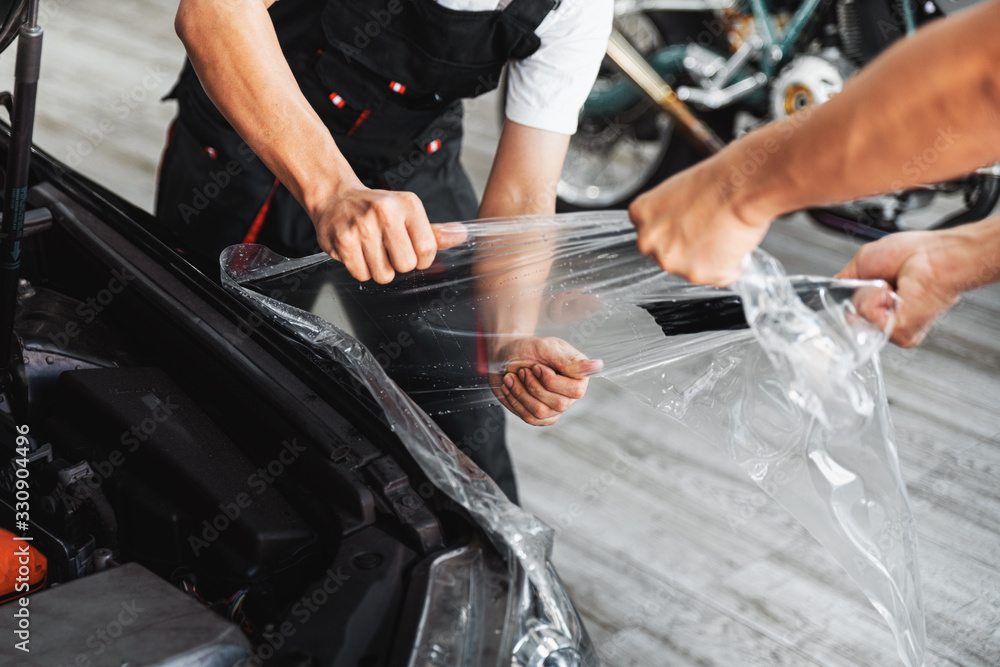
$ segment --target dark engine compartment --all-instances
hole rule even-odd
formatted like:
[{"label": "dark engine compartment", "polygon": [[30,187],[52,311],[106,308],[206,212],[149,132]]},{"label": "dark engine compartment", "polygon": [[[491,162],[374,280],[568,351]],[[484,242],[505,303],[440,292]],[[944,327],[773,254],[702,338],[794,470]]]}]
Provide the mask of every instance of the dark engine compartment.
[{"label": "dark engine compartment", "polygon": [[48,558],[48,584],[67,582],[124,562],[137,562],[244,629],[264,665],[394,665],[409,640],[402,620],[421,595],[420,564],[442,549],[469,541],[477,530],[464,513],[432,487],[381,418],[373,399],[314,365],[308,351],[295,346],[160,243],[151,217],[36,153],[15,328],[24,355],[15,386],[0,403],[0,527],[14,531],[14,425],[30,426],[33,545]]}]

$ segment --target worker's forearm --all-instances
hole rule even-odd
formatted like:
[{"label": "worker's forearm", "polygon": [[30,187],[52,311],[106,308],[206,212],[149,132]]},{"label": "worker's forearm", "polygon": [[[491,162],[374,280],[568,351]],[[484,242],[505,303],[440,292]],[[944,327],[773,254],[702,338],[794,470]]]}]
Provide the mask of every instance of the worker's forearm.
[{"label": "worker's forearm", "polygon": [[[532,232],[517,236],[483,240],[475,261],[474,271],[477,276],[477,290],[481,304],[480,312],[486,332],[505,335],[492,341],[500,345],[508,335],[533,335],[537,327],[542,294],[551,264],[546,242]],[[544,201],[538,206],[538,199],[529,194],[487,189],[480,211],[480,218],[496,218],[555,213],[555,195],[551,195],[551,205]],[[510,254],[498,254],[493,247],[521,249]]]},{"label": "worker's forearm", "polygon": [[717,155],[715,169],[720,181],[733,180],[731,191],[735,210],[746,220],[766,220],[791,211],[828,203],[839,202],[954,178],[1000,158],[1000,40],[1000,2],[994,1],[930,25],[911,38],[895,45],[845,85],[844,91],[825,104],[752,132]]},{"label": "worker's forearm", "polygon": [[569,145],[570,135],[536,129],[508,120],[504,124],[491,171],[485,189],[479,213],[480,218],[506,217],[528,215],[547,215],[555,212],[557,186]]},{"label": "worker's forearm", "polygon": [[302,94],[282,53],[263,0],[181,0],[175,24],[190,59],[208,95],[240,135],[276,176],[308,210],[311,202],[319,202],[339,189],[360,185],[326,127]]},{"label": "worker's forearm", "polygon": [[[551,242],[539,237],[537,233],[530,232],[514,236],[507,236],[481,240],[473,269],[477,277],[477,291],[481,305],[480,314],[486,332],[496,335],[491,340],[491,345],[501,345],[511,336],[533,335],[537,328],[542,296],[551,265]],[[522,215],[539,215],[555,212],[555,195],[519,193],[494,189],[491,194],[489,188],[480,209],[480,218],[512,217]],[[516,248],[508,254],[498,253],[495,248]]]},{"label": "worker's forearm", "polygon": [[[479,213],[480,218],[489,218],[554,214],[556,205],[556,190],[569,142],[568,135],[534,129],[507,120],[504,127],[492,170],[486,186]],[[516,256],[496,256],[487,249],[479,254],[474,269],[479,277],[479,293],[491,297],[481,312],[487,331],[498,334],[531,335],[536,331],[542,295],[551,264],[550,244],[536,234],[526,234],[518,239],[505,239],[506,245],[525,249]],[[502,337],[493,341],[501,343]]]},{"label": "worker's forearm", "polygon": [[994,216],[979,222],[937,232],[939,241],[936,255],[941,258],[935,268],[939,280],[946,283],[957,294],[1000,281],[1000,216]]},{"label": "worker's forearm", "polygon": [[497,176],[497,170],[495,166],[485,189],[479,212],[479,219],[554,214],[556,209],[556,189],[558,177],[549,182],[530,179],[523,180],[511,177]]}]

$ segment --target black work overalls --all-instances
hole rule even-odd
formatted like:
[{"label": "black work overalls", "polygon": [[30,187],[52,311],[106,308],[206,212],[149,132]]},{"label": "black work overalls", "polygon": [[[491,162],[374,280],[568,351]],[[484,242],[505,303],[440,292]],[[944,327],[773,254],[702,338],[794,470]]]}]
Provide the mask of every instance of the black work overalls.
[{"label": "black work overalls", "polygon": [[[421,199],[431,222],[475,219],[478,209],[476,193],[459,161],[462,135],[462,101],[496,89],[506,62],[531,56],[541,43],[534,31],[559,0],[513,0],[504,10],[477,12],[451,10],[427,0],[279,0],[269,10],[284,53],[303,93],[319,114],[357,175],[368,187],[415,192]],[[301,256],[320,251],[312,224],[302,208],[251,151],[212,104],[188,62],[171,96],[179,101],[179,115],[171,130],[161,167],[156,216],[176,233],[189,255],[214,275],[219,251],[239,242],[258,242],[286,256]],[[471,372],[484,373],[481,345],[467,335],[444,338],[426,328],[413,329],[411,315],[422,307],[386,287],[369,286],[365,291],[340,297],[353,304],[351,320],[370,350],[397,339],[403,328],[419,341],[386,370],[395,381],[417,399],[434,400],[433,383],[420,371],[443,360],[465,359]],[[502,408],[497,406],[449,413],[435,418],[449,436],[515,499],[516,493],[510,460],[505,445]],[[474,330],[472,313],[452,313],[456,330]],[[442,273],[447,281],[458,276],[447,270]],[[447,252],[438,256],[448,269]]]}]

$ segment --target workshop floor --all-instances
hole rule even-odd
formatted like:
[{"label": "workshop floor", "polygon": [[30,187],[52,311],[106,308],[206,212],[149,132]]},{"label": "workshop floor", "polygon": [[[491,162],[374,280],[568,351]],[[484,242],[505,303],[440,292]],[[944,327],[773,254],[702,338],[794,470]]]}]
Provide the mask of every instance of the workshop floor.
[{"label": "workshop floor", "polygon": [[[898,665],[890,631],[838,566],[781,508],[761,494],[721,452],[605,382],[597,381],[586,398],[555,427],[543,430],[512,423],[509,430],[525,506],[559,529],[554,560],[608,665]],[[917,517],[928,629],[929,665],[1000,665],[1000,291],[996,285],[968,295],[915,352],[889,348],[884,355],[887,384],[905,477]],[[55,156],[144,207],[152,207],[156,166],[174,104],[156,101],[170,89],[184,53],[171,28],[176,1],[42,0],[42,23],[46,30],[36,142]],[[859,244],[795,218],[777,223],[764,244],[790,271],[830,275],[846,263]],[[479,188],[484,183],[498,131],[496,99],[490,97],[469,104],[466,164]],[[0,58],[0,77],[9,86],[14,50]],[[622,455],[629,464],[613,466]]]}]

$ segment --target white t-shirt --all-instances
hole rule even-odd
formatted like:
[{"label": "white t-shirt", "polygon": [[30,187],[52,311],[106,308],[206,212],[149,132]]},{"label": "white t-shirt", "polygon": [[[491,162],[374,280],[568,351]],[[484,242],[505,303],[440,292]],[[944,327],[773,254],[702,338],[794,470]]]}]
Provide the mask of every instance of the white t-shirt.
[{"label": "white t-shirt", "polygon": [[[547,17],[535,32],[542,42],[540,48],[528,58],[510,63],[508,73],[506,117],[512,121],[529,127],[566,134],[576,133],[579,112],[593,85],[606,50],[613,17],[613,0],[563,0]],[[488,11],[505,8],[512,0],[436,0],[441,5],[459,11]]]}]

